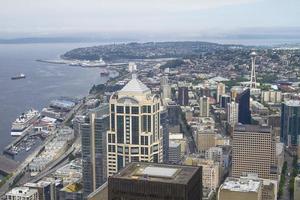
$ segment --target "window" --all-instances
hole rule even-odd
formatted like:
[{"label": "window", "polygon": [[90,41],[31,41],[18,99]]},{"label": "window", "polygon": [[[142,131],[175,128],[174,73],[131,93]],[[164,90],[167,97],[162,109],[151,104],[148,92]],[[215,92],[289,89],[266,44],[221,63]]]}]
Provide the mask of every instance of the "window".
[{"label": "window", "polygon": [[117,116],[117,142],[120,143],[124,143],[124,120],[123,116]]},{"label": "window", "polygon": [[111,116],[111,130],[114,131],[115,131],[115,114],[112,113]]},{"label": "window", "polygon": [[111,104],[111,112],[115,112],[115,105],[113,104]]},{"label": "window", "polygon": [[117,106],[117,113],[124,113],[124,107],[122,106]]},{"label": "window", "polygon": [[126,106],[125,109],[126,114],[130,114],[130,107],[128,106]]},{"label": "window", "polygon": [[139,114],[139,107],[133,106],[135,107],[130,108],[132,109],[131,112],[133,114]]},{"label": "window", "polygon": [[139,144],[139,117],[137,116],[132,116],[131,124],[132,136],[132,144]]}]

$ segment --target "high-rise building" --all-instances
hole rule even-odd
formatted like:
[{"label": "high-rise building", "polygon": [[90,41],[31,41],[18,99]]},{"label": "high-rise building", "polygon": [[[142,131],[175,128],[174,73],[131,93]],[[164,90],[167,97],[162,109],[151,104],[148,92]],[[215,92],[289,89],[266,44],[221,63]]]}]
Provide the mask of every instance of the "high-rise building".
[{"label": "high-rise building", "polygon": [[237,104],[239,104],[238,115],[238,122],[244,124],[251,124],[251,120],[250,103],[250,89],[245,89],[245,90],[237,95],[236,100],[235,98]]},{"label": "high-rise building", "polygon": [[19,199],[26,200],[39,200],[38,190],[36,189],[32,189],[28,187],[16,187],[18,188],[14,188],[10,191],[5,194],[7,200],[21,200]]},{"label": "high-rise building", "polygon": [[236,178],[228,177],[224,183],[220,186],[218,193],[218,200],[265,200],[263,199],[262,198],[262,192],[263,186],[262,181],[254,179],[242,178]]},{"label": "high-rise building", "polygon": [[161,95],[162,93],[161,97],[163,100],[167,99],[171,99],[172,97],[171,91],[171,87],[168,82],[168,77],[165,76],[161,78],[160,87],[161,85]]},{"label": "high-rise building", "polygon": [[37,183],[27,183],[23,186],[33,189],[35,189],[39,192],[38,193],[39,200],[56,200],[56,191],[55,182],[45,181],[40,181]]},{"label": "high-rise building", "polygon": [[298,100],[290,100],[283,103],[282,102],[281,113],[281,141],[285,143],[285,145],[290,146],[296,146],[299,144],[300,128],[300,101]]},{"label": "high-rise building", "polygon": [[224,94],[220,96],[219,104],[221,108],[226,108],[228,103],[232,102],[231,101],[231,99],[230,95]]},{"label": "high-rise building", "polygon": [[180,113],[181,115],[181,109],[179,105],[174,102],[169,102],[167,105],[168,114],[169,118],[169,122],[170,126],[174,126],[179,125]]},{"label": "high-rise building", "polygon": [[223,83],[218,83],[217,86],[217,103],[221,102],[220,101],[220,97],[224,94],[225,94],[226,90],[225,92],[225,84]]},{"label": "high-rise building", "polygon": [[254,173],[258,175],[259,178],[278,180],[277,172],[276,147],[276,140],[272,128],[267,126],[249,125],[237,125],[234,129],[232,144],[232,177],[239,177],[244,176],[250,173]]},{"label": "high-rise building", "polygon": [[295,176],[294,187],[294,200],[300,200],[300,176],[299,174],[296,178]]},{"label": "high-rise building", "polygon": [[262,91],[261,96],[261,100],[262,102],[271,103],[281,103],[282,99],[282,95],[281,91],[274,91],[270,90],[272,91]]},{"label": "high-rise building", "polygon": [[187,156],[184,162],[185,165],[200,166],[202,167],[202,182],[203,188],[204,188],[215,191],[219,186],[220,180],[220,164],[217,162],[213,162],[215,161],[207,159],[203,159],[193,156]]},{"label": "high-rise building", "polygon": [[164,109],[161,110],[160,115],[160,123],[162,128],[161,132],[163,135],[163,161],[164,163],[168,163],[169,158],[168,160],[169,141],[169,119],[168,110],[164,108]]},{"label": "high-rise building", "polygon": [[169,163],[176,164],[178,164],[181,160],[181,144],[176,142],[170,142],[169,144],[169,148],[168,153]]},{"label": "high-rise building", "polygon": [[158,163],[163,161],[163,136],[161,132],[160,121],[160,99],[158,95],[152,94],[150,89],[139,80],[137,79],[135,73],[131,80],[119,91],[111,95],[110,102],[110,127],[107,133],[107,167],[108,177],[116,173],[128,163],[133,162],[153,162]]},{"label": "high-rise building", "polygon": [[179,105],[183,106],[187,106],[189,103],[188,89],[189,88],[185,86],[182,86],[178,87],[178,101]]},{"label": "high-rise building", "polygon": [[138,200],[148,199],[147,200],[169,199],[192,200],[202,200],[202,185],[201,181],[202,173],[201,167],[191,166],[172,165],[148,163],[131,163],[118,173],[108,179],[108,200],[120,199],[127,200],[133,199]]},{"label": "high-rise building", "polygon": [[85,121],[80,123],[80,128],[82,143],[82,154],[83,176],[83,186],[84,196],[86,196],[93,192],[107,180],[106,159],[106,137],[107,131],[109,127],[109,104],[104,104],[97,109],[98,110],[94,110],[83,120]]},{"label": "high-rise building", "polygon": [[204,97],[200,97],[199,105],[200,107],[200,116],[203,117],[209,117],[209,98],[205,96]]},{"label": "high-rise building", "polygon": [[232,103],[229,103],[228,102],[226,111],[227,115],[227,120],[228,124],[229,124],[233,127],[238,123],[239,115],[239,104],[235,102],[230,102]]}]

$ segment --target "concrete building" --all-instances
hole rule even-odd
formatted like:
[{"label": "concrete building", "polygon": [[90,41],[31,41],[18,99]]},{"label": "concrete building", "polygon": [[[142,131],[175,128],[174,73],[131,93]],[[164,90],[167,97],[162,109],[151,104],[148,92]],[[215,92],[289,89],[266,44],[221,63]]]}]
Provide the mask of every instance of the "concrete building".
[{"label": "concrete building", "polygon": [[295,176],[294,187],[294,200],[300,200],[300,176],[299,174],[296,178]]},{"label": "concrete building", "polygon": [[272,90],[268,91],[262,91],[261,96],[261,101],[264,103],[281,103],[282,99],[282,95],[281,91],[275,91]]},{"label": "concrete building", "polygon": [[84,196],[88,195],[95,190],[104,183],[106,182],[107,178],[107,171],[106,169],[107,165],[106,141],[106,137],[107,131],[109,127],[109,104],[104,104],[97,109],[96,109],[91,112],[88,117],[86,117],[84,122],[80,124],[80,130],[82,149],[82,161],[83,169],[82,167],[83,181],[83,186]]},{"label": "concrete building", "polygon": [[181,160],[181,144],[179,143],[174,142],[170,142],[169,144],[169,148],[168,153],[169,163],[176,164],[178,164]]},{"label": "concrete building", "polygon": [[228,124],[229,124],[233,127],[238,123],[239,115],[239,104],[235,102],[230,102],[232,103],[229,103],[228,102],[226,111],[227,115],[227,120]]},{"label": "concrete building", "polygon": [[7,200],[39,200],[39,196],[38,191],[37,189],[31,189],[28,187],[18,187],[14,188],[10,191],[5,194]]},{"label": "concrete building", "polygon": [[263,186],[262,181],[258,180],[254,180],[246,178],[234,178],[230,177],[226,179],[226,180],[220,187],[218,193],[218,200],[265,200],[263,199],[262,198],[262,190]]},{"label": "concrete building", "polygon": [[300,126],[300,101],[298,100],[291,100],[283,103],[282,102],[281,113],[281,134],[280,136],[281,140],[285,145],[290,146],[296,146],[299,144]]},{"label": "concrete building", "polygon": [[38,199],[41,200],[56,200],[56,191],[55,182],[45,181],[40,181],[37,183],[27,183],[23,186],[27,187],[31,189],[36,189],[38,192]]},{"label": "concrete building", "polygon": [[111,176],[116,173],[128,163],[141,161],[144,162],[153,162],[158,163],[163,161],[163,137],[160,126],[160,109],[161,104],[159,96],[152,94],[150,89],[139,80],[138,80],[134,74],[131,80],[119,91],[113,94],[110,99],[110,128],[107,134],[107,168],[108,176]]},{"label": "concrete building", "polygon": [[220,82],[220,83],[217,84],[217,103],[221,102],[220,101],[220,97],[225,94],[226,90],[225,92],[225,84]]},{"label": "concrete building", "polygon": [[204,97],[200,97],[199,105],[200,107],[200,117],[209,117],[209,98],[205,96]]},{"label": "concrete building", "polygon": [[233,137],[232,142],[232,177],[240,177],[246,174],[253,173],[258,174],[258,177],[266,179],[277,180],[278,178],[277,172],[278,174],[276,155],[276,141],[271,127],[264,126],[250,125],[237,125],[234,129]]},{"label": "concrete building", "polygon": [[111,200],[117,199],[130,200],[130,199],[141,200],[147,199],[149,200],[168,199],[197,200],[202,199],[201,167],[188,166],[172,165],[149,163],[131,163],[124,168],[118,173],[108,179],[108,199]]},{"label": "concrete building", "polygon": [[216,191],[215,190],[219,187],[220,181],[220,166],[218,162],[214,162],[213,160],[202,159],[197,157],[187,156],[184,162],[185,165],[197,166],[201,166],[202,168],[202,180],[203,188]]},{"label": "concrete building", "polygon": [[172,99],[171,88],[171,87],[168,82],[168,77],[165,76],[161,78],[160,86],[161,88],[161,95],[162,93],[161,97],[163,100],[168,99],[172,100],[170,99]]}]

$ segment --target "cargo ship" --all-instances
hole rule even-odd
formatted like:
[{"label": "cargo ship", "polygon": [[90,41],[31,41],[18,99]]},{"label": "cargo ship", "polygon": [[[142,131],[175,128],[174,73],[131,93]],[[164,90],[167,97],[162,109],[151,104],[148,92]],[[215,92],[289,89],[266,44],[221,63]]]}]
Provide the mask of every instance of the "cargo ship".
[{"label": "cargo ship", "polygon": [[26,112],[27,113],[23,113],[12,123],[11,130],[11,136],[19,136],[23,134],[38,118],[40,115],[41,114],[37,111],[32,109]]},{"label": "cargo ship", "polygon": [[22,73],[16,76],[11,77],[11,80],[24,79],[26,78],[25,74]]}]

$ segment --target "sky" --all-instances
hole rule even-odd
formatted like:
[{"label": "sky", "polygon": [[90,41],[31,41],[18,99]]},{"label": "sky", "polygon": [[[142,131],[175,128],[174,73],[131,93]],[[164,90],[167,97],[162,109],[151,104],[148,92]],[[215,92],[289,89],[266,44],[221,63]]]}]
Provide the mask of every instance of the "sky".
[{"label": "sky", "polygon": [[116,35],[129,34],[168,35],[172,34],[180,36],[184,35],[189,36],[199,35],[203,37],[212,36],[216,37],[233,34],[265,34],[300,35],[300,0],[0,0],[0,38],[29,37],[27,36],[86,35],[108,34]]}]

